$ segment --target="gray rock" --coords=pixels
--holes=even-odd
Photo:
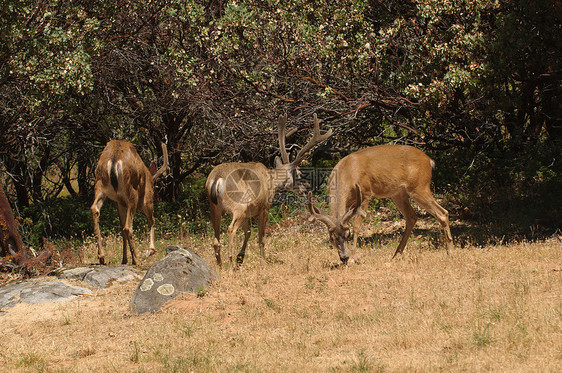
[[[58,277],[62,279],[77,280],[82,281],[88,285],[102,289],[114,282],[121,282],[139,279],[142,276],[125,266],[112,267],[103,266],[94,268],[86,267],[82,267],[66,270]]]
[[[215,270],[203,259],[193,251],[179,246],[171,246],[166,249],[168,254],[161,260],[153,264],[141,281],[132,299],[131,306],[131,310],[138,313],[153,312],[158,310],[165,302],[176,297],[183,292],[197,292],[207,289],[211,282],[219,280],[219,277]]]
[[[86,275],[88,273],[94,270],[93,268],[87,267],[78,267],[76,268],[68,269],[63,271],[58,277],[61,279],[65,279],[72,280],[82,281]]]
[[[141,276],[129,269],[125,267],[105,267],[101,268],[97,268],[92,271],[87,273],[83,279],[84,283],[101,289],[106,287],[109,284],[113,282],[121,282],[133,280],[138,280]]]
[[[20,299],[28,303],[60,302],[68,301],[85,294],[91,295],[92,291],[88,289],[70,285],[62,281],[49,281],[37,283],[28,288],[22,290],[20,294]]]
[[[71,300],[80,295],[87,294],[92,294],[91,290],[84,288],[70,285],[63,281],[54,281],[52,277],[40,277],[29,280],[13,284],[0,288],[0,308],[5,308],[12,307],[18,303],[22,302],[31,303],[56,302],[62,302]],[[94,268],[86,267],[82,267],[66,270],[59,275],[59,279],[81,281],[90,286],[102,289],[114,282],[120,282],[141,279],[141,275],[129,268],[121,266],[119,267],[98,267]]]
[[[56,302],[62,302],[71,300],[81,295],[87,294],[91,295],[92,291],[88,289],[70,285],[62,281],[48,281],[44,279],[34,279],[15,284],[11,284],[0,289],[0,307],[11,307],[20,302],[33,303]]]
[[[31,281],[27,281],[23,282],[10,284],[0,289],[0,308],[5,307],[11,307],[20,302],[20,295],[21,291],[30,287],[35,283]]]

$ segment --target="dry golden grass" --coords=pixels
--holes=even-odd
[[[555,372],[562,366],[562,244],[558,236],[543,242],[457,249],[448,255],[442,250],[432,250],[426,236],[411,239],[404,255],[395,260],[390,259],[398,238],[382,245],[365,244],[356,252],[357,263],[344,267],[338,266],[338,254],[327,246],[326,233],[321,227],[304,224],[287,224],[287,228],[273,225],[266,240],[267,263],[259,259],[256,240],[251,240],[245,263],[239,271],[221,270],[222,281],[214,285],[203,297],[187,294],[173,300],[156,314],[131,315],[128,306],[137,284],[115,285],[70,303],[33,305],[21,304],[4,312],[0,319],[0,371],[91,372],[150,372],[154,371],[199,372],[293,372],[500,371]],[[185,237],[179,243],[193,248],[214,265],[210,240]],[[83,248],[87,261],[95,262],[94,246],[90,242]],[[113,264],[120,259],[119,242],[114,240]],[[161,249],[168,243],[160,242]]]

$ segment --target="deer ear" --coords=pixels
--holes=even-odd
[[[361,208],[362,200],[362,195],[360,187],[356,182],[355,187],[355,195],[356,199],[353,203],[348,209],[344,215],[342,219],[342,224],[347,224],[352,217],[359,215],[364,218],[366,215],[365,211]]]
[[[309,206],[309,210],[311,214],[308,219],[311,223],[312,222],[316,220],[321,220],[321,216],[323,215],[322,211],[320,210],[315,206],[311,204]]]
[[[343,225],[347,225],[352,218],[358,215],[362,216],[364,218],[366,215],[365,211],[360,207],[362,206],[357,206],[355,202],[353,205],[349,207],[345,213],[342,218],[342,223]]]
[[[362,201],[362,195],[360,186],[356,182],[355,186],[356,190],[356,205],[354,215],[359,215],[364,218],[366,217],[366,213],[361,207]]]
[[[275,168],[280,168],[283,164],[283,163],[280,157],[276,156],[275,159]]]

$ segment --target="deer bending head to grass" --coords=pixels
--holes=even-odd
[[[286,133],[286,127],[287,115],[280,116],[278,123],[278,136],[281,158],[275,157],[275,169],[269,169],[260,163],[226,163],[216,166],[209,175],[206,182],[206,190],[210,204],[210,217],[214,230],[214,241],[213,245],[218,266],[222,264],[220,248],[220,223],[223,210],[232,216],[232,222],[228,228],[229,242],[229,258],[232,263],[234,251],[234,238],[239,227],[243,227],[244,239],[242,247],[236,259],[236,265],[242,264],[244,259],[246,246],[250,236],[249,219],[254,217],[258,218],[258,239],[260,250],[260,255],[264,258],[264,245],[263,238],[269,210],[273,196],[278,191],[283,189],[303,192],[305,188],[298,183],[299,172],[298,168],[308,151],[331,136],[331,129],[324,134],[320,134],[318,117],[314,113],[314,125],[313,136],[299,152],[291,163],[285,147],[285,138],[295,131],[294,129]]]
[[[418,217],[409,202],[409,197],[436,218],[443,230],[447,250],[452,249],[453,241],[449,225],[448,212],[436,202],[431,193],[430,186],[435,162],[419,149],[405,145],[383,145],[366,148],[351,154],[340,160],[330,175],[328,183],[328,192],[330,200],[330,214],[326,214],[313,205],[309,194],[308,206],[311,213],[311,219],[324,223],[328,229],[332,245],[337,249],[341,261],[346,264],[350,256],[346,244],[351,235],[350,222],[353,227],[353,248],[356,248],[358,232],[370,198],[391,198],[406,220],[405,230],[393,256],[402,253]]]
[[[166,146],[162,142],[163,164],[159,170],[153,173],[144,164],[133,145],[129,142],[120,140],[109,141],[101,154],[95,172],[96,177],[94,202],[91,207],[94,225],[94,230],[97,240],[99,264],[105,264],[105,258],[99,226],[100,210],[106,197],[117,203],[123,239],[123,264],[127,264],[127,244],[130,249],[133,265],[137,264],[137,252],[133,244],[133,218],[138,209],[146,216],[150,230],[149,236],[150,244],[147,255],[155,254],[154,237],[153,195],[155,181],[166,172],[168,165],[168,155]]]

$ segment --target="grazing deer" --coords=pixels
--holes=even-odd
[[[105,258],[99,226],[100,211],[105,199],[109,198],[117,203],[123,239],[123,264],[127,264],[127,243],[130,248],[133,266],[137,264],[137,253],[133,243],[133,218],[138,208],[146,217],[150,228],[150,243],[148,255],[155,254],[154,237],[153,196],[155,182],[168,168],[168,155],[166,146],[162,142],[163,164],[159,170],[153,173],[144,164],[133,145],[129,142],[120,140],[109,141],[100,156],[95,172],[96,177],[94,202],[91,207],[94,225],[94,231],[97,239],[99,264],[105,264]]]
[[[275,157],[275,169],[269,169],[260,163],[226,163],[216,166],[209,175],[206,182],[206,189],[210,205],[210,216],[215,235],[214,248],[217,264],[221,267],[220,240],[220,224],[222,212],[225,211],[232,215],[232,222],[228,228],[229,242],[229,258],[232,263],[234,239],[238,228],[242,225],[244,232],[244,241],[236,260],[237,265],[241,265],[244,259],[246,246],[250,236],[249,219],[253,217],[258,217],[258,238],[261,256],[264,257],[264,247],[263,238],[269,210],[273,196],[278,191],[283,189],[294,190],[302,192],[304,187],[298,184],[299,171],[298,167],[308,151],[328,138],[332,133],[331,129],[324,134],[320,134],[318,117],[314,113],[314,127],[313,136],[309,141],[298,153],[291,163],[285,147],[285,138],[294,132],[294,128],[286,135],[286,115],[279,117],[278,126],[278,135],[281,157]]]
[[[418,217],[410,204],[409,197],[435,217],[444,230],[447,251],[453,248],[453,242],[449,225],[448,212],[435,201],[430,190],[430,185],[435,162],[419,149],[404,145],[382,145],[367,148],[351,154],[340,160],[330,175],[328,183],[328,192],[330,199],[330,214],[326,214],[312,205],[310,192],[308,204],[312,219],[324,223],[328,229],[332,245],[337,249],[341,261],[345,264],[350,257],[345,243],[350,237],[349,223],[353,218],[353,246],[355,251],[357,241],[358,231],[365,213],[365,209],[370,198],[391,198],[406,220],[405,230],[393,257],[402,253]]]
[[[17,224],[14,217],[12,209],[6,196],[1,181],[0,183],[0,256],[12,256],[18,264],[22,263],[26,257],[25,248],[22,240],[17,228]]]

